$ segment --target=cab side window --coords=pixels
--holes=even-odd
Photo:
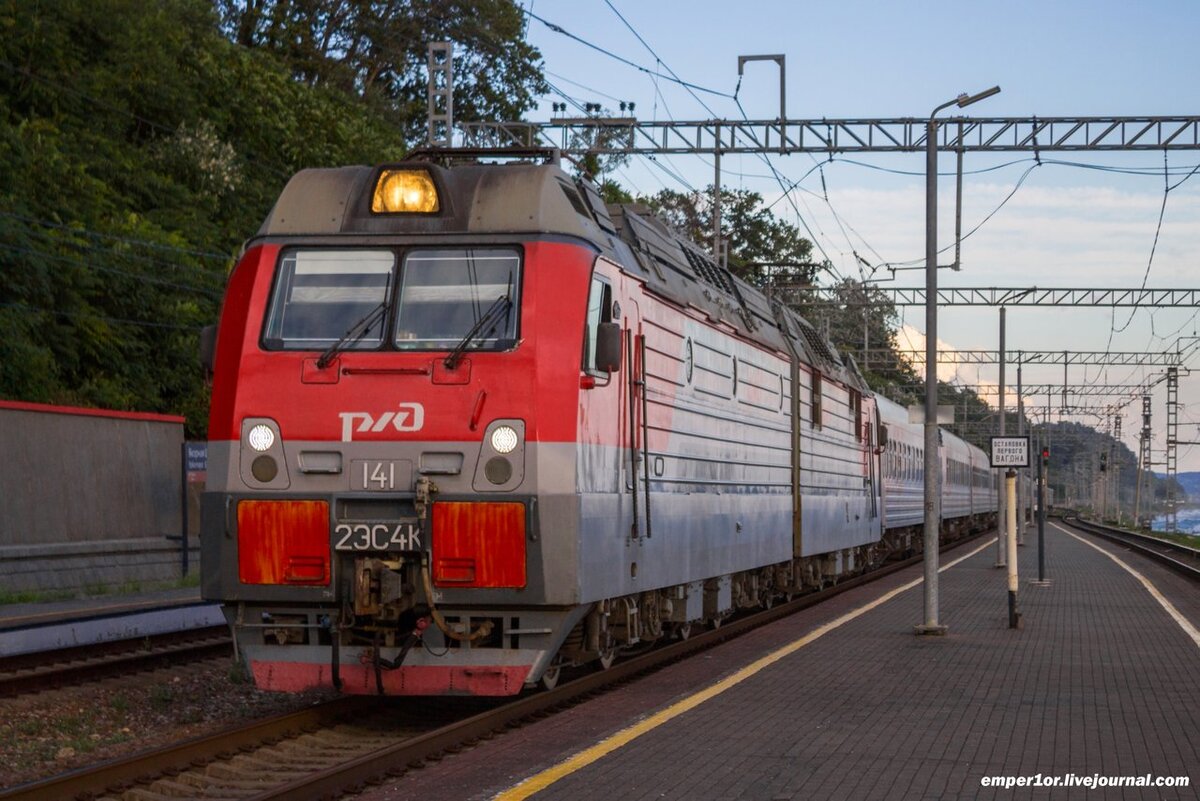
[[[589,294],[584,341],[583,366],[587,372],[601,372],[597,366],[596,351],[600,324],[613,322],[613,314],[612,287],[600,277],[593,277]]]

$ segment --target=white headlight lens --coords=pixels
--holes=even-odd
[[[258,424],[251,429],[248,435],[247,440],[250,447],[259,452],[264,452],[270,449],[274,443],[275,439],[275,435],[272,429],[268,426],[264,424]]]
[[[492,432],[491,439],[492,448],[497,452],[501,454],[509,454],[518,446],[518,434],[511,426],[503,425],[498,427]]]

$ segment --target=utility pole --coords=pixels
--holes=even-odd
[[[937,425],[937,269],[937,151],[938,112],[956,104],[962,108],[999,92],[999,85],[972,96],[963,94],[934,108],[929,117],[925,132],[926,158],[926,332],[926,354],[923,474],[924,522],[923,531],[924,621],[913,629],[918,635],[942,635],[948,628],[939,622],[938,585],[938,556],[941,512],[939,454],[939,435]]]
[[[454,126],[453,115],[453,44],[449,42],[431,42],[427,49],[427,67],[428,73],[427,96],[428,107],[427,134],[428,145],[435,147],[451,147]]]
[[[1007,547],[1006,540],[1008,529],[1006,517],[1008,495],[1003,470],[997,470],[995,479],[997,487],[997,550],[995,566],[1000,569],[1007,566]],[[1006,306],[1001,306],[999,310],[999,368],[998,435],[1003,437],[1006,433],[1006,395]]]
[[[1178,368],[1170,366],[1167,370],[1166,391],[1167,414],[1166,447],[1165,463],[1167,483],[1166,512],[1165,530],[1170,533],[1177,533],[1177,510],[1178,500],[1176,493],[1178,425]]]
[[[712,206],[713,260],[718,264],[722,264],[721,251],[722,230],[721,225],[721,196],[720,192],[721,184],[721,151],[717,149],[714,153],[714,184]]]
[[[1115,493],[1117,525],[1121,525],[1121,412],[1117,410],[1115,419],[1112,423],[1112,439],[1115,443],[1114,449],[1116,453],[1114,458],[1109,459],[1109,468],[1112,472],[1112,483],[1117,488]]]
[[[1150,397],[1147,393],[1142,399],[1142,411],[1143,425],[1139,435],[1140,445],[1134,508],[1134,528],[1141,528],[1142,503],[1143,485],[1150,467],[1151,425],[1151,408]],[[1154,486],[1151,481],[1150,486]]]
[[[1028,474],[1028,467],[1018,471],[1018,479],[1016,487],[1016,533],[1018,545],[1024,545],[1024,538],[1026,526],[1026,482]],[[1025,427],[1022,385],[1022,364],[1021,353],[1018,351],[1017,366],[1017,435],[1024,436],[1026,432]]]

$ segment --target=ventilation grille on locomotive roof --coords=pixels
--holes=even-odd
[[[795,321],[802,337],[808,349],[814,356],[827,362],[841,366],[842,361],[835,351],[831,349],[825,339],[807,321],[797,317]]]
[[[683,246],[682,249],[690,265],[697,276],[706,283],[719,289],[728,294],[737,296],[731,279],[726,271],[690,247]]]

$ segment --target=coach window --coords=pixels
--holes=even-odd
[[[855,435],[856,440],[861,442],[863,438],[864,427],[861,420],[862,395],[857,389],[849,388],[849,401],[851,422]]]
[[[606,374],[596,368],[596,347],[599,325],[603,323],[613,322],[612,307],[612,288],[607,282],[598,277],[593,277],[589,294],[584,341],[584,351],[583,360],[585,370],[591,373]]]
[[[519,313],[520,257],[514,249],[466,249],[413,250],[404,257],[396,313],[395,347],[404,350],[450,350],[462,344],[468,349],[506,349],[516,345]]]
[[[345,349],[377,349],[383,341],[384,307],[390,292],[395,259],[390,251],[352,250],[296,250],[285,252],[280,262],[262,342],[267,349],[316,349],[328,347],[357,326],[366,326],[355,338],[344,345]]]
[[[823,397],[822,376],[819,371],[814,369],[812,373],[812,385],[811,396],[812,418],[811,423],[813,428],[818,428],[822,427],[823,421]]]

